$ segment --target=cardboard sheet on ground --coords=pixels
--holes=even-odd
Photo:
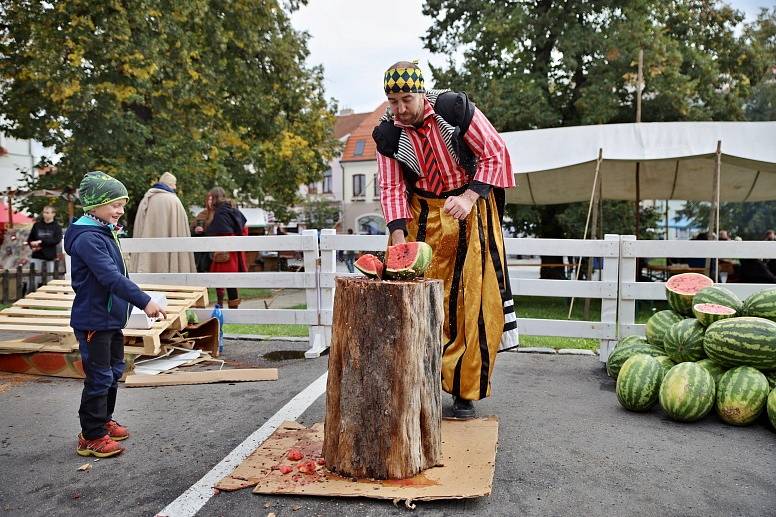
[[[414,501],[471,498],[490,495],[492,485],[498,436],[498,418],[493,416],[469,420],[442,420],[443,465],[426,470],[411,478],[400,480],[354,480],[331,473],[316,461],[321,458],[323,439],[323,423],[318,423],[309,428],[294,422],[285,422],[252,454],[216,485],[219,490],[230,491],[255,486],[254,493],[275,494],[311,495],[331,497],[363,497],[381,499]],[[286,454],[290,448],[299,448],[306,457],[300,462],[287,459]],[[309,459],[314,461],[315,469],[312,473],[300,473],[297,466]],[[280,466],[294,467],[291,473],[281,474]]]

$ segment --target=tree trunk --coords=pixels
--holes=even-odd
[[[329,362],[323,454],[328,468],[342,475],[355,478],[404,479],[441,463],[441,366],[443,310],[443,283],[439,280],[405,281],[382,281],[351,277],[337,278]]]

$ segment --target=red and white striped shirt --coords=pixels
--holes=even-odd
[[[515,187],[515,182],[510,157],[503,140],[489,121],[479,110],[475,108],[475,113],[468,129],[464,136],[464,140],[478,159],[474,180],[497,187],[506,188]],[[388,223],[397,219],[411,219],[404,179],[399,162],[395,159],[377,153],[377,158],[381,205],[385,219]],[[429,136],[434,154],[440,170],[445,191],[453,190],[467,184],[469,180],[467,173],[449,153],[440,132],[437,121],[432,117],[435,111],[426,97],[424,104],[424,120],[432,116]],[[414,127],[395,121],[396,126],[404,128],[415,150],[416,156],[422,156],[421,140]],[[417,180],[416,187],[422,190],[429,190],[425,175]],[[424,160],[419,160],[422,169]]]

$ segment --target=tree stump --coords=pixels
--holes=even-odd
[[[337,278],[329,361],[323,453],[328,468],[346,477],[384,479],[404,479],[441,463],[441,366],[443,310],[443,285],[440,280],[384,281],[350,277]]]

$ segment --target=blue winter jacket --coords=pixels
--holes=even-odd
[[[82,217],[67,228],[64,240],[64,249],[71,257],[71,282],[75,293],[70,322],[72,328],[83,331],[94,330],[113,330],[125,328],[132,305],[142,309],[147,305],[151,298],[134,283],[127,278],[126,267],[122,257],[118,240],[111,229],[87,217]]]

